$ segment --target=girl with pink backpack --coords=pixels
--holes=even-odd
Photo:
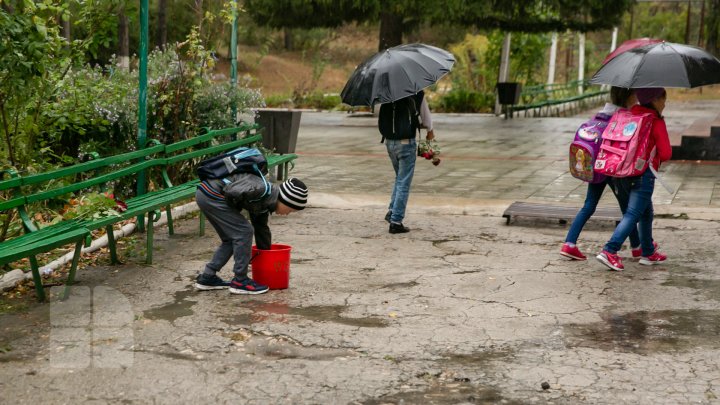
[[[583,227],[595,211],[607,184],[610,186],[617,199],[623,214],[625,213],[628,203],[629,194],[627,189],[616,189],[611,178],[593,171],[594,159],[599,151],[601,136],[615,112],[619,109],[628,109],[638,102],[632,90],[619,87],[612,87],[610,93],[612,104],[608,103],[589,121],[581,125],[570,148],[570,172],[575,177],[588,182],[586,197],[584,204],[572,222],[564,243],[559,254],[573,260],[586,260],[586,256],[579,249],[576,244]],[[637,229],[633,229],[629,235],[633,257],[640,256],[640,240]]]
[[[669,160],[672,154],[668,133],[662,113],[665,107],[667,94],[664,88],[641,88],[635,90],[639,105],[632,106],[631,113],[639,117],[650,115],[649,131],[646,144],[641,149],[645,151],[650,151],[647,156],[634,157],[634,167],[644,169],[641,174],[630,177],[613,177],[612,181],[617,188],[629,190],[629,197],[627,209],[610,239],[596,258],[612,270],[620,271],[624,269],[621,258],[617,254],[625,240],[634,229],[638,228],[641,242],[641,255],[640,264],[647,265],[660,264],[666,260],[667,256],[657,251],[657,247],[652,241],[652,225],[653,217],[652,196],[656,177],[654,173],[659,170],[661,162]],[[617,128],[630,137],[642,129],[632,122],[628,122],[623,128]],[[603,157],[601,153],[597,162]]]

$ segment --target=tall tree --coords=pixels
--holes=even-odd
[[[129,20],[125,12],[125,8],[121,6],[118,11],[118,39],[119,43],[118,52],[118,61],[121,67],[125,69],[129,69],[129,57],[130,53],[129,48]]]
[[[709,0],[708,12],[706,29],[707,31],[707,36],[706,49],[718,57],[720,57],[720,0]]]
[[[156,44],[156,47],[160,49],[164,49],[167,42],[167,0],[158,0],[156,36],[155,40]]]

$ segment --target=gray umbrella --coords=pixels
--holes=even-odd
[[[720,60],[702,49],[697,47],[674,43],[662,42],[631,49],[616,56],[600,68],[590,80],[591,84],[605,84],[627,88],[662,87],[689,88],[720,83]]]
[[[376,54],[358,66],[350,77],[341,94],[343,103],[353,106],[372,106],[376,103],[386,103],[395,101],[414,94],[436,82],[451,70],[455,60],[452,54],[439,48],[423,44],[408,44],[387,49]]]

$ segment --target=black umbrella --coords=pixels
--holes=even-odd
[[[691,88],[706,85],[720,83],[720,60],[702,49],[697,47],[673,43],[661,42],[632,49],[618,55],[601,67],[589,82],[593,84],[605,84],[627,88],[662,87]]]
[[[453,55],[446,51],[436,47],[422,44],[408,44],[387,49],[376,54],[358,66],[350,77],[341,94],[343,103],[353,106],[372,106],[376,103],[389,103],[410,96],[433,84],[450,71],[455,61]]]

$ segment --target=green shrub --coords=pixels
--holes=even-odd
[[[490,112],[494,104],[494,93],[484,93],[462,89],[454,89],[449,92],[441,96],[438,101],[432,103],[433,110],[445,112],[471,113],[484,112]]]

